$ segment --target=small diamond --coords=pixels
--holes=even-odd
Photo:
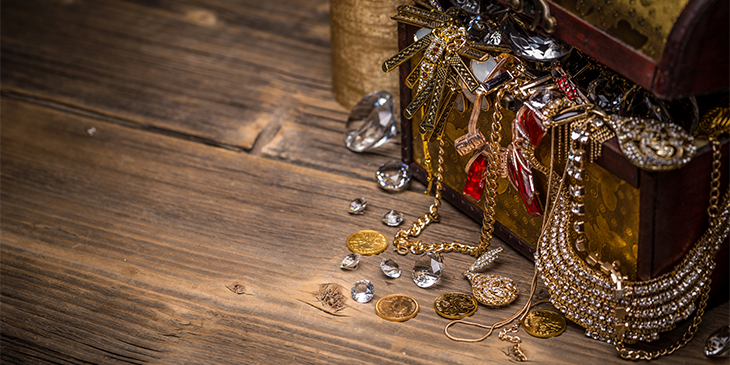
[[[353,286],[351,290],[352,298],[356,301],[362,303],[366,303],[370,301],[374,295],[374,287],[370,281],[362,279],[356,282]]]
[[[442,274],[443,270],[443,260],[440,254],[429,251],[420,256],[416,261],[412,273],[413,280],[420,288],[427,288],[433,286],[438,281]]]
[[[394,160],[380,166],[380,167],[376,172],[376,178],[380,187],[389,192],[398,192],[407,189],[412,176],[408,165],[397,160]]]
[[[400,212],[394,210],[390,210],[389,212],[383,214],[382,218],[382,222],[387,225],[393,227],[400,225],[404,220],[404,214]]]
[[[367,199],[363,197],[355,199],[351,202],[349,208],[348,213],[353,214],[363,214],[364,211],[367,206]]]
[[[399,266],[395,260],[391,259],[383,259],[380,264],[381,269],[385,275],[391,278],[396,278],[400,277],[401,273]]]
[[[351,253],[344,257],[341,264],[340,268],[342,269],[349,270],[353,270],[357,269],[361,255],[357,253]]]

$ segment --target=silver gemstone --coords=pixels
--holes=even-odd
[[[351,294],[353,299],[358,302],[362,303],[366,303],[370,301],[374,295],[374,285],[369,281],[364,279],[356,282],[353,286],[351,290]]]
[[[400,225],[404,220],[404,213],[393,210],[390,210],[390,211],[383,214],[382,218],[382,222],[387,225],[393,227]]]
[[[730,326],[724,325],[715,331],[707,338],[704,350],[705,355],[709,357],[725,357],[730,356],[730,343],[728,343],[730,340]]]
[[[476,272],[480,271],[484,269],[493,263],[499,256],[499,254],[504,250],[500,247],[499,247],[486,252],[476,259],[474,263],[470,267],[467,272]]]
[[[396,121],[397,116],[394,112],[394,102],[393,97],[388,91],[377,91],[363,97],[358,104],[354,106],[349,116],[345,126],[345,141],[347,148],[354,152],[362,152],[369,149],[377,147],[385,143],[394,138],[397,132]]]
[[[415,262],[412,273],[412,278],[416,285],[422,288],[427,288],[433,286],[440,278],[443,272],[443,260],[440,254],[429,251],[420,256]]]
[[[451,0],[451,3],[455,6],[469,13],[478,15],[480,12],[480,0]]]
[[[515,53],[531,60],[543,62],[553,60],[564,56],[572,47],[556,39],[551,38],[545,34],[531,31],[522,27],[521,25],[509,18],[502,22],[503,29],[503,33]]]
[[[412,174],[408,165],[397,160],[393,160],[380,166],[376,173],[377,180],[380,187],[389,192],[395,192],[405,190],[408,186],[410,182]]]
[[[367,199],[363,197],[355,199],[351,202],[349,206],[348,213],[353,214],[363,214],[364,211],[367,206]]]
[[[400,277],[401,273],[399,266],[395,260],[391,259],[383,259],[380,264],[381,269],[385,275],[391,278],[396,278]]]
[[[351,253],[344,257],[341,264],[340,268],[342,269],[349,270],[353,270],[357,269],[361,255],[357,253]]]

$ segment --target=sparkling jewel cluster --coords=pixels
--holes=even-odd
[[[614,264],[600,261],[596,254],[588,254],[584,261],[578,253],[585,255],[586,240],[582,218],[584,189],[582,185],[583,169],[581,157],[589,135],[587,128],[573,130],[572,136],[577,148],[572,149],[567,168],[573,179],[573,185],[559,194],[554,213],[550,216],[549,229],[540,238],[535,259],[543,280],[550,290],[552,303],[570,319],[586,328],[586,336],[611,343],[622,342],[650,341],[658,339],[659,333],[673,329],[677,323],[688,318],[695,309],[695,301],[709,287],[709,278],[715,265],[714,258],[730,228],[730,209],[727,195],[721,214],[675,269],[669,273],[649,281],[639,282],[630,282],[620,275]]]
[[[635,118],[628,118],[612,115],[606,120],[616,132],[620,146],[627,159],[641,168],[649,170],[660,171],[675,169],[689,162],[696,152],[696,146],[692,143],[692,137],[678,125],[669,123],[662,123],[656,120],[651,120]]]

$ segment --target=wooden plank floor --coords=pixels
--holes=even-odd
[[[432,202],[417,183],[407,192],[388,195],[377,188],[373,174],[378,165],[400,156],[396,142],[367,154],[353,154],[343,147],[343,130],[347,112],[331,95],[328,1],[118,0],[10,0],[2,2],[2,97],[1,142],[0,355],[1,363],[108,364],[238,364],[242,363],[469,364],[516,362],[508,354],[509,344],[492,337],[475,344],[453,342],[442,334],[447,322],[432,310],[433,298],[446,291],[468,291],[470,286],[460,275],[473,259],[459,254],[446,254],[446,274],[434,289],[416,288],[407,275],[416,258],[389,250],[376,257],[365,257],[357,271],[341,271],[338,263],[347,252],[344,239],[359,229],[376,229],[391,237],[397,230],[380,224],[379,215],[392,208],[404,211],[409,224]],[[377,298],[397,292],[415,297],[422,309],[414,319],[400,323],[383,321],[374,312],[374,301],[363,305],[347,299],[346,308],[332,315],[314,297],[322,284],[335,284],[347,288],[363,277],[374,282]],[[622,363],[611,346],[588,339],[572,323],[562,336],[540,340],[521,332],[527,357],[535,363]],[[694,342],[657,364],[728,363],[704,358],[701,351],[705,337],[718,325],[729,322],[727,302],[707,313]],[[476,242],[480,226],[447,204],[442,209],[443,222],[427,229],[422,239]],[[506,248],[494,271],[514,278],[523,291],[528,289],[533,267],[530,261],[496,239],[491,246]],[[505,309],[480,308],[472,320],[487,324],[510,315],[527,300],[524,291],[516,303]],[[407,273],[396,281],[384,277],[378,265],[383,257],[396,259]],[[352,217],[345,212],[350,200],[363,195],[371,202],[365,215]],[[478,335],[478,330],[462,330],[464,335]],[[680,334],[664,335],[663,344]]]

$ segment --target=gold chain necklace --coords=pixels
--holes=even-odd
[[[397,252],[402,255],[406,255],[409,251],[413,254],[421,254],[427,251],[439,253],[456,252],[465,253],[477,257],[484,253],[488,247],[492,238],[494,229],[498,173],[499,169],[502,120],[499,101],[503,98],[505,94],[515,87],[517,83],[510,83],[501,88],[494,99],[493,121],[491,125],[490,143],[488,145],[489,162],[487,184],[484,195],[484,211],[479,245],[475,246],[454,242],[448,242],[425,244],[420,240],[412,241],[409,237],[417,237],[430,223],[439,221],[438,209],[441,205],[441,201],[443,185],[443,165],[444,144],[443,139],[438,137],[438,148],[437,169],[434,177],[435,183],[434,201],[429,208],[426,214],[418,218],[408,230],[400,230],[396,233],[393,243]],[[428,148],[424,142],[424,149]]]

